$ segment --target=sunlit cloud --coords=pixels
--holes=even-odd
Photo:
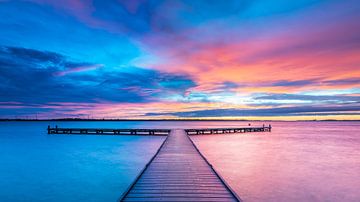
[[[282,119],[312,119],[319,116],[324,118],[352,119],[357,118],[360,104],[360,39],[360,7],[357,1],[275,1],[270,4],[266,1],[215,1],[210,4],[206,1],[141,1],[110,1],[88,0],[61,1],[35,0],[31,1],[5,1],[0,4],[0,27],[2,31],[0,38],[0,117],[25,116],[36,114],[43,118],[81,117],[112,118],[210,118],[219,117],[223,118]],[[16,12],[23,8],[28,12]]]
[[[86,65],[74,67],[61,71],[57,72],[54,73],[55,76],[64,76],[68,74],[80,72],[82,72],[94,70],[100,67],[104,67],[103,66],[102,64],[96,64],[92,65]]]

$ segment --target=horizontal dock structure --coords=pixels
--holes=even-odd
[[[222,134],[238,133],[257,132],[270,132],[272,127],[263,125],[262,127],[217,128],[187,129],[176,129],[172,130],[166,129],[128,129],[82,128],[60,128],[56,126],[53,128],[48,126],[47,130],[48,134],[69,134],[92,135],[127,135],[168,136],[157,152],[126,191],[121,196],[120,201],[144,201],[149,202],[166,201],[170,202],[181,201],[205,201],[212,202],[219,201],[223,202],[232,201],[242,201],[213,168],[191,140],[189,135],[199,135]]]
[[[52,127],[48,126],[47,130],[48,134],[81,134],[86,135],[86,134],[90,135],[94,134],[95,135],[147,135],[162,136],[166,136],[170,133],[171,129],[120,129],[98,128],[66,128]],[[271,125],[268,126],[256,127],[227,128],[213,128],[191,129],[185,129],[185,132],[189,135],[199,135],[222,134],[237,133],[260,132],[271,132]]]
[[[240,199],[229,187],[200,153],[184,130],[172,130],[163,144],[138,177],[121,198],[120,201],[144,201],[149,202],[162,201],[166,201],[170,202],[175,201],[219,201],[223,202],[232,201],[240,201]]]
[[[271,132],[271,125],[267,126],[257,127],[251,127],[233,128],[211,128],[193,129],[187,129],[185,130],[188,135],[202,135],[209,134],[207,135],[214,134],[220,134],[239,133],[258,132]]]
[[[60,128],[56,126],[57,127],[51,128],[49,125],[47,129],[48,134],[72,134],[93,135],[143,135],[162,136],[166,136],[170,133],[170,129],[116,129],[96,128]]]

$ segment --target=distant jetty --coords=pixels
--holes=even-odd
[[[185,132],[189,135],[204,135],[209,134],[207,135],[216,134],[220,134],[239,133],[260,132],[271,132],[272,127],[271,125],[267,126],[263,125],[262,127],[249,127],[231,128],[212,128],[194,129],[186,129]]]
[[[49,134],[68,134],[91,135],[145,135],[155,136],[157,135],[162,136],[166,136],[172,131],[169,129],[127,129],[95,128],[61,128],[56,125],[54,128],[48,125],[47,132]],[[185,132],[189,135],[226,134],[233,133],[238,133],[261,132],[271,132],[271,125],[267,126],[263,125],[262,127],[250,127],[224,128],[212,128],[190,129],[185,129]]]
[[[48,134],[70,134],[91,135],[150,135],[154,136],[158,135],[161,136],[165,136],[169,134],[171,130],[167,129],[119,129],[99,128],[60,128],[57,126],[53,127],[53,128],[49,125],[47,129]]]

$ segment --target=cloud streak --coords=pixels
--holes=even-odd
[[[222,109],[202,110],[181,112],[169,113],[150,113],[146,115],[152,116],[165,115],[169,115],[181,117],[237,117],[260,116],[298,116],[311,115],[316,116],[317,114],[322,115],[359,115],[360,105],[356,105],[354,106],[340,106],[326,107],[318,106],[296,107],[279,107],[263,109]]]

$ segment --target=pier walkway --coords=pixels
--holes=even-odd
[[[201,154],[188,136],[184,130],[172,130],[158,151],[127,191],[121,197],[120,201],[178,201],[240,201],[240,199],[221,178],[207,161]]]

